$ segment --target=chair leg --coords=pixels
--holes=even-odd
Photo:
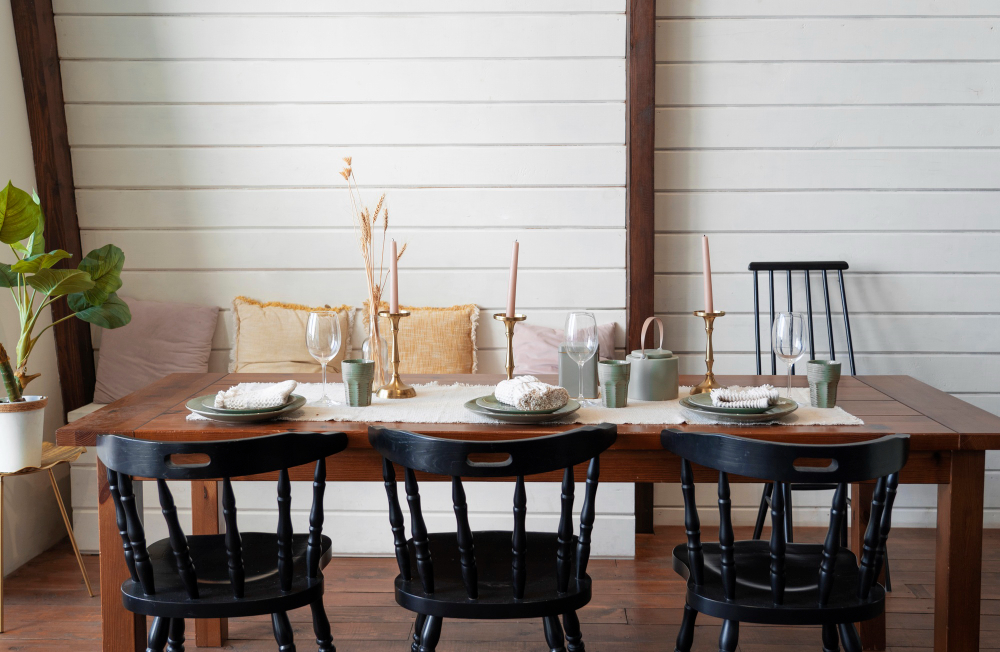
[[[565,631],[568,652],[585,652],[585,646],[582,640],[582,634],[579,619],[575,611],[563,614],[563,624]]]
[[[887,547],[883,546],[882,553],[884,562],[883,564],[885,580],[884,587],[887,592],[892,592],[889,562]]]
[[[793,512],[792,491],[790,483],[783,483],[784,497],[784,503],[785,538],[787,543],[793,543]]]
[[[60,492],[52,469],[50,468],[48,472],[54,493],[74,552],[84,580],[89,596],[94,597],[88,574],[81,554],[75,538],[73,529],[69,518]]]
[[[739,632],[739,621],[727,620],[723,624],[719,641],[720,652],[733,652],[737,651]]]
[[[427,616],[424,614],[417,614],[414,626],[413,635],[413,642],[411,646],[411,652],[418,652],[421,641],[422,632]]]
[[[314,631],[318,648],[318,652],[337,652],[332,640],[330,625],[321,596],[310,605],[312,613]]]
[[[773,484],[769,483],[765,483],[762,493],[761,499],[752,539],[756,540],[760,540],[768,509],[768,500],[773,490]]]
[[[185,622],[183,618],[172,618],[169,625],[166,652],[185,652],[184,644]]]
[[[543,618],[543,623],[545,638],[551,652],[566,652],[565,644],[562,627],[557,616],[547,616]]]
[[[843,623],[838,625],[841,641],[845,652],[862,652],[862,645],[857,631],[853,623]]]
[[[837,626],[833,624],[824,624],[822,628],[823,652],[839,652],[840,648],[839,641],[839,637],[837,631]]]
[[[421,642],[418,648],[419,652],[435,652],[436,646],[440,637],[442,622],[442,618],[437,616],[427,616],[421,631]]]
[[[684,608],[683,619],[677,637],[675,652],[690,652],[693,642],[697,612],[693,608],[686,604]]]
[[[272,614],[272,623],[274,635],[279,647],[279,652],[296,652],[294,641],[293,631],[286,612],[277,612]]]
[[[168,631],[171,619],[160,617],[155,617],[148,633],[147,646],[146,652],[163,652],[165,646],[168,638]]]

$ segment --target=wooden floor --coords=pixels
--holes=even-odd
[[[589,569],[594,580],[594,602],[580,613],[585,641],[589,652],[672,651],[684,599],[684,586],[669,566],[670,548],[684,539],[681,528],[658,528],[657,535],[639,535],[635,561],[593,560]],[[69,545],[65,541],[15,572],[6,582],[5,618],[6,632],[0,636],[0,650],[23,651],[58,650],[100,650],[100,600],[87,597]],[[326,603],[339,652],[408,652],[412,616],[395,605],[391,591],[395,560],[376,558],[335,558],[327,570]],[[888,650],[911,652],[932,649],[934,531],[894,529],[889,541],[894,591],[887,602]],[[480,621],[445,621],[439,652],[546,650],[540,622]],[[989,530],[984,545],[982,649],[1000,649],[1000,530]],[[746,625],[741,628],[740,650],[744,652],[785,652],[822,649],[818,628],[786,628]],[[232,620],[228,649],[246,651],[276,650],[268,618]],[[315,650],[307,608],[291,614],[299,650]],[[717,651],[718,621],[700,617],[694,649]],[[797,540],[815,540],[823,531],[796,528]],[[87,556],[87,564],[96,591],[98,572],[97,556]],[[188,650],[195,649],[193,635],[189,635]]]

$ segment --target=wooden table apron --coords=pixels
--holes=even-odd
[[[1000,449],[1000,418],[906,376],[860,376],[841,379],[838,405],[866,421],[864,426],[677,426],[680,430],[721,432],[773,441],[836,443],[867,440],[894,433],[911,434],[911,456],[901,475],[902,483],[938,485],[934,647],[935,651],[978,651],[985,450]],[[344,431],[349,437],[349,449],[327,460],[329,480],[382,481],[379,456],[368,446],[366,422],[282,422],[235,426],[203,421],[186,421],[186,400],[243,382],[272,382],[289,378],[285,374],[174,374],[57,431],[58,444],[94,446],[98,434],[116,434],[156,440],[200,440],[242,438],[289,430]],[[103,650],[121,652],[145,649],[145,620],[123,610],[118,587],[128,577],[103,465],[98,464]],[[617,443],[602,456],[601,482],[678,482],[679,460],[659,448],[660,425],[621,425]],[[384,424],[442,437],[483,440],[531,437],[572,428],[573,424],[543,426],[463,424]],[[192,486],[193,534],[219,532],[217,483],[200,481]],[[851,547],[856,547],[869,513],[863,499],[870,494],[870,486],[854,486],[853,522]],[[196,638],[199,646],[221,646],[226,639],[225,621],[205,620],[197,623]],[[409,384],[432,381],[496,384],[502,375],[408,376]],[[885,649],[885,623],[883,619],[864,624],[861,629],[864,649]],[[784,383],[783,376],[730,376],[719,378],[725,384]],[[312,480],[311,468],[291,469],[292,480]],[[716,472],[696,468],[697,480],[714,483]],[[530,477],[534,481],[560,481],[561,472]],[[239,480],[274,481],[276,473]],[[292,375],[301,382],[316,382],[315,375]],[[682,377],[681,383],[694,384],[696,377]],[[796,376],[795,385],[805,386],[805,378]],[[733,481],[750,483],[753,479],[733,477]],[[577,468],[579,481],[586,469]]]

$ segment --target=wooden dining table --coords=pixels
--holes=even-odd
[[[911,454],[899,480],[906,484],[938,484],[935,582],[934,649],[940,652],[979,650],[985,450],[1000,449],[1000,418],[907,376],[854,376],[841,379],[837,404],[865,422],[858,426],[807,426],[785,425],[749,426],[671,426],[682,430],[719,432],[771,441],[830,444],[864,441],[895,433],[911,434]],[[289,430],[342,431],[349,437],[348,449],[328,460],[328,478],[339,481],[382,481],[380,456],[368,445],[368,422],[286,421],[236,425],[186,419],[185,403],[191,398],[223,390],[241,382],[274,382],[291,378],[301,382],[316,382],[313,375],[204,373],[171,375],[56,431],[59,445],[93,446],[101,433],[156,440],[213,440],[251,437]],[[105,470],[98,462],[102,628],[104,652],[145,650],[145,617],[131,614],[122,607],[119,587],[128,577]],[[679,483],[680,460],[660,447],[661,425],[619,425],[617,443],[602,456],[602,482]],[[573,428],[573,423],[539,425],[394,423],[381,425],[403,428],[438,437],[480,440],[533,437]],[[192,534],[219,533],[218,484],[214,481],[192,483]],[[867,521],[873,484],[853,486],[851,545],[857,551]],[[222,646],[226,637],[226,621],[197,620],[196,639],[198,646]],[[503,376],[484,375],[406,376],[405,382],[496,384]],[[864,649],[886,649],[884,617],[861,624]],[[783,376],[720,376],[722,384],[783,384]],[[291,469],[292,480],[312,480],[312,468]],[[715,481],[715,472],[696,468],[696,481]],[[562,473],[534,476],[531,480],[560,481]],[[263,475],[240,480],[275,480],[277,475]],[[696,384],[700,377],[681,377],[681,384]],[[797,387],[806,385],[804,376],[792,377]],[[731,478],[739,482],[755,482],[753,478]]]

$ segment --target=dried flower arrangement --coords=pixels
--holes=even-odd
[[[380,386],[385,383],[385,371],[382,358],[377,352],[381,351],[382,340],[380,335],[377,315],[388,274],[388,269],[384,264],[386,238],[389,220],[389,212],[385,202],[385,192],[380,196],[373,212],[363,203],[357,181],[352,168],[352,157],[346,157],[342,159],[346,166],[340,173],[347,183],[350,196],[356,234],[364,263],[368,294],[367,306],[369,351],[374,352],[371,356],[375,363],[375,385]],[[374,232],[379,226],[381,216],[381,237],[376,248]],[[397,255],[397,262],[403,255],[407,246],[404,242]],[[375,268],[376,252],[378,256],[378,265],[377,274]]]

